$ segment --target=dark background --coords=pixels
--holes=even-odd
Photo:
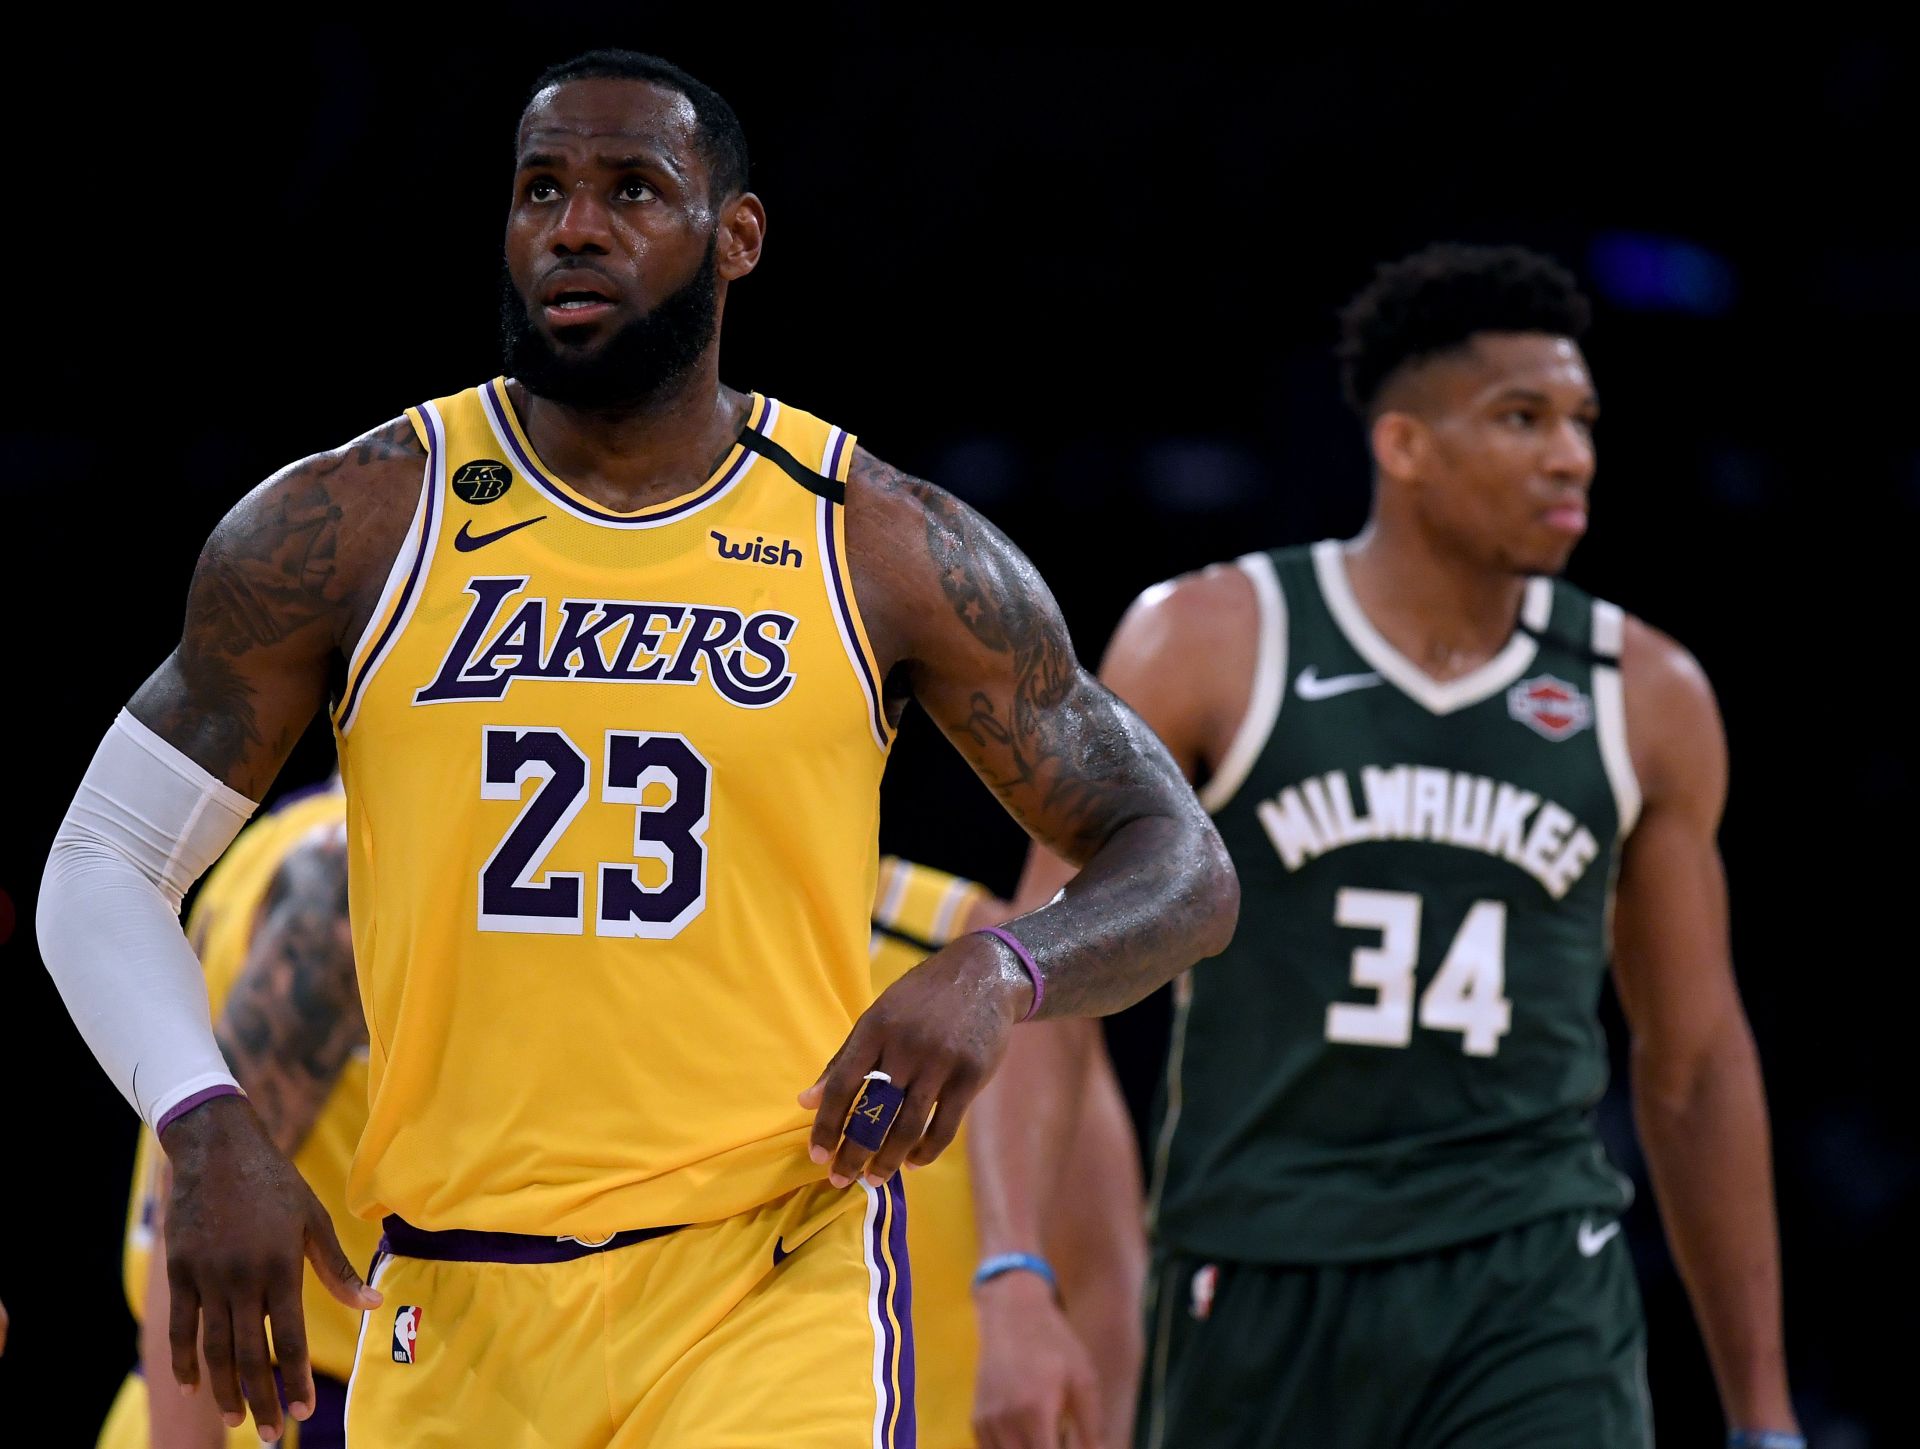
[[[1339,407],[1329,354],[1335,309],[1379,261],[1434,239],[1517,240],[1555,251],[1594,284],[1599,310],[1589,352],[1605,401],[1594,527],[1570,574],[1684,640],[1719,686],[1735,767],[1725,834],[1740,975],[1766,1067],[1774,1116],[1791,1368],[1804,1423],[1821,1446],[1893,1443],[1911,1350],[1920,1174],[1908,1073],[1913,772],[1900,669],[1919,482],[1908,339],[1920,310],[1920,244],[1910,202],[1918,72],[1882,39],[1821,30],[1817,14],[1788,37],[1685,29],[1657,11],[1533,11],[1471,26],[1437,5],[1301,23],[1265,40],[1185,6],[1151,32],[1039,40],[1031,9],[910,36],[844,9],[780,23],[738,7],[707,25],[649,20],[646,7],[572,6],[566,27],[525,6],[485,25],[334,24],[265,43],[215,32],[73,33],[13,59],[5,109],[14,161],[4,234],[9,385],[0,422],[0,598],[10,637],[3,717],[11,782],[0,858],[0,1290],[14,1321],[0,1372],[0,1441],[56,1404],[72,1421],[33,1442],[87,1444],[133,1348],[118,1288],[118,1247],[135,1122],[74,1034],[36,957],[30,920],[50,834],[112,713],[172,645],[197,544],[235,497],[274,468],[495,371],[494,292],[514,115],[536,69],[595,42],[660,50],[722,89],[743,115],[771,225],[764,265],[731,297],[724,375],[849,425],[882,457],[951,486],[1001,523],[1047,573],[1089,660],[1142,586],[1246,548],[1354,530],[1364,515],[1368,477],[1361,433]],[[884,845],[1011,888],[1023,840],[919,716],[905,728],[887,783]],[[1628,1224],[1650,1311],[1652,1388],[1664,1443],[1716,1443],[1720,1424],[1705,1361],[1644,1186]],[[1165,1008],[1152,1002],[1113,1027],[1130,1087],[1145,1100]],[[1618,1091],[1602,1112],[1617,1158],[1643,1177]],[[327,768],[327,741],[310,735],[282,783],[291,789]]]

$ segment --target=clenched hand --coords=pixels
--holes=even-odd
[[[952,1141],[965,1111],[1005,1052],[1009,1032],[1032,1006],[1033,982],[1008,948],[987,936],[967,935],[939,950],[892,985],[863,1013],[820,1078],[800,1096],[801,1106],[816,1110],[810,1150],[815,1162],[829,1166],[829,1181],[840,1188],[862,1174],[874,1186],[884,1184],[905,1162],[920,1166],[935,1159]],[[872,1153],[841,1133],[868,1072],[883,1071],[906,1097],[880,1148]]]

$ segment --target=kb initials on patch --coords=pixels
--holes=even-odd
[[[392,1333],[392,1356],[395,1362],[409,1365],[415,1361],[416,1347],[422,1310],[418,1306],[402,1305],[397,1308]]]

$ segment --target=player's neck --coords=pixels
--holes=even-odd
[[[597,502],[617,511],[632,511],[698,488],[724,459],[745,420],[750,399],[718,383],[716,349],[678,387],[640,404],[614,409],[581,409],[531,394],[518,383],[510,385],[511,398],[540,460],[561,478]]]
[[[1377,516],[1345,551],[1343,561],[1355,598],[1374,627],[1405,657],[1434,678],[1444,680],[1462,676],[1486,663],[1506,645],[1516,625],[1527,582],[1523,577],[1497,571],[1444,550],[1413,529],[1394,526]]]

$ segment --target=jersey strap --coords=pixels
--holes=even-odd
[[[772,438],[744,428],[737,439],[741,445],[773,462],[803,487],[835,504],[845,504],[846,491],[844,482],[836,478],[830,478],[805,467],[788,451]]]

